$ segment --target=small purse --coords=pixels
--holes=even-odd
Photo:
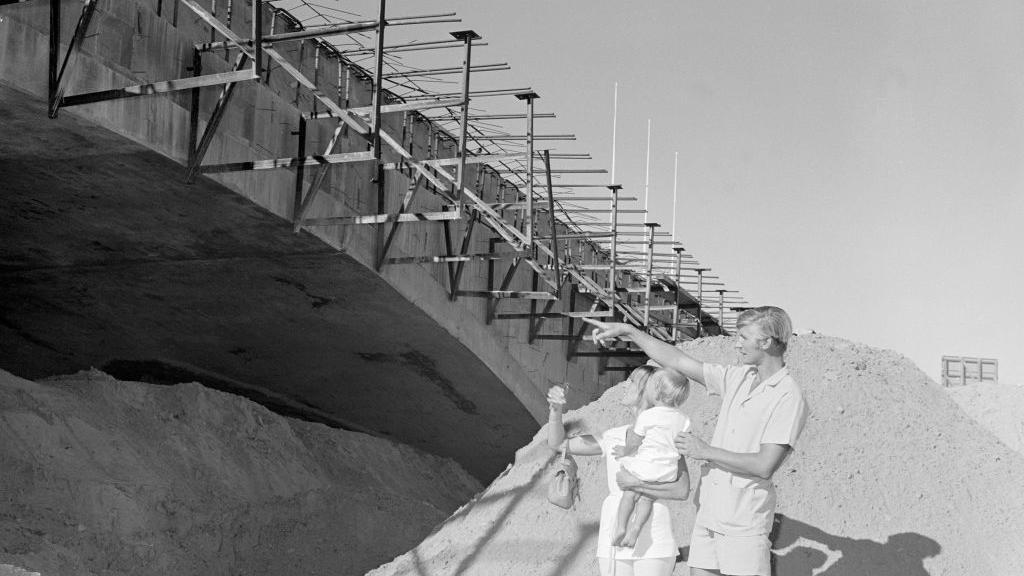
[[[565,509],[570,509],[579,498],[579,488],[578,467],[576,462],[567,452],[569,440],[567,438],[563,445],[560,458],[555,462],[553,472],[548,482],[548,501],[555,505]]]

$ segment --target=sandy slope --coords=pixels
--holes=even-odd
[[[245,399],[190,384],[165,387],[118,381],[96,371],[34,383],[0,371],[0,573],[22,574],[18,569],[50,575],[241,574],[360,574],[416,544],[441,520],[480,490],[479,484],[453,462],[373,437],[281,417]]]
[[[1011,450],[961,411],[943,390],[900,354],[821,335],[796,337],[788,360],[795,377],[802,383],[813,411],[798,450],[776,474],[783,522],[777,542],[779,574],[824,574],[830,576],[999,575],[1024,574],[1024,498],[1013,479],[1024,478],[1024,456]],[[519,451],[513,466],[414,550],[369,573],[373,576],[454,574],[489,575],[530,574],[540,576],[597,574],[593,558],[599,506],[604,494],[604,473],[597,459],[582,460],[583,497],[575,512],[552,507],[544,498],[544,482],[551,458],[539,433],[532,443]],[[600,430],[626,421],[627,415],[617,402],[623,390],[614,387],[598,400],[568,415],[587,430]],[[718,402],[697,388],[686,406],[702,435],[710,438]],[[733,357],[729,338],[709,338],[689,343],[685,349],[706,361],[730,362]],[[692,525],[693,513],[690,503],[677,504],[678,531],[685,537]],[[685,563],[678,563],[676,574],[687,574]]]
[[[947,393],[963,410],[991,432],[1008,446],[1019,452],[1024,453],[1024,386],[985,382],[946,388]]]

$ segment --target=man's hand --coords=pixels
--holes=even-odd
[[[624,445],[617,445],[612,448],[612,454],[614,458],[618,459],[626,456],[630,456],[636,453],[636,448],[632,448],[628,446]]]
[[[677,435],[674,442],[677,451],[681,454],[697,460],[707,460],[709,453],[709,445],[701,439],[690,432],[684,432]]]
[[[616,476],[616,482],[621,490],[631,490],[642,485],[640,480],[626,470],[620,469]]]
[[[606,323],[588,318],[583,318],[583,320],[595,326],[591,334],[592,341],[600,347],[608,346],[610,342],[616,339],[620,339],[626,341],[630,340],[628,336],[633,329],[631,325],[620,323]]]

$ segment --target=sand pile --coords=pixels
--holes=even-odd
[[[986,382],[946,388],[947,393],[964,411],[992,433],[1009,447],[1024,454],[1024,386]]]
[[[823,574],[832,576],[991,575],[1023,574],[1024,495],[1016,488],[1024,474],[1024,457],[1003,444],[959,409],[945,391],[899,354],[820,335],[796,337],[789,356],[790,369],[803,385],[813,411],[798,450],[776,474],[783,520],[776,546],[779,574]],[[517,453],[515,463],[484,492],[412,551],[370,573],[374,576],[443,574],[560,576],[597,574],[594,553],[600,502],[604,496],[604,473],[598,458],[581,458],[582,500],[575,511],[563,511],[545,502],[545,479],[551,457],[540,435]],[[623,389],[616,386],[595,402],[567,415],[585,429],[596,431],[627,422],[627,413],[617,405]],[[697,387],[686,407],[703,437],[711,437],[718,401]],[[701,360],[732,362],[731,339],[709,338],[689,343],[685,348]],[[676,506],[681,544],[687,544],[693,518],[691,503]],[[685,563],[679,563],[675,574],[687,574]]]
[[[382,439],[285,418],[245,399],[190,383],[167,387],[117,381],[96,371],[34,383],[0,371],[0,574],[86,575],[247,574],[359,575],[417,544],[431,529],[481,489],[479,483],[455,464]]]

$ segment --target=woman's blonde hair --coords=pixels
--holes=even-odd
[[[623,404],[631,407],[640,408],[644,400],[647,385],[652,375],[656,373],[657,369],[649,365],[643,365],[634,369],[626,379],[633,384],[632,389],[628,389],[623,400]]]
[[[689,380],[681,374],[673,370],[661,369],[648,365],[644,365],[632,370],[628,380],[634,384],[634,388],[626,392],[624,404],[642,411],[656,404],[678,407],[684,403],[689,394]]]

